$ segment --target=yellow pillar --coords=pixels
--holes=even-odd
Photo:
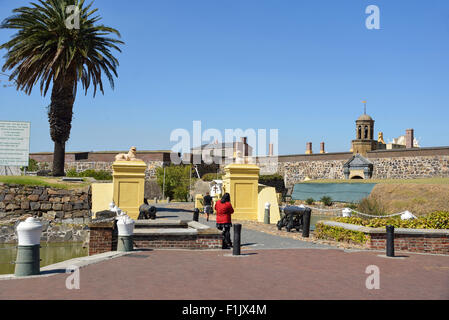
[[[258,182],[260,169],[257,165],[251,164],[230,164],[224,168],[225,173],[223,186],[225,190],[224,192],[228,192],[231,197],[231,203],[234,209],[234,213],[232,216],[234,219],[257,220],[258,212]]]
[[[145,175],[146,165],[144,161],[115,161],[112,166],[113,170],[113,199],[115,203],[121,210],[126,212],[132,219],[138,219],[139,207],[143,204],[144,198]]]

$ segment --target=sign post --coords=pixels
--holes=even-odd
[[[28,167],[29,163],[30,130],[30,122],[0,121],[0,168],[4,167],[4,174],[8,175],[8,167],[14,167],[18,169],[21,167]],[[13,171],[9,168],[9,171],[14,174]],[[20,170],[15,170],[16,172],[20,172]]]

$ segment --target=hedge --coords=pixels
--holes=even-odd
[[[349,230],[339,227],[325,225],[321,223],[317,223],[315,227],[315,236],[320,239],[327,239],[339,241],[353,242],[359,244],[365,244],[368,239],[364,232]]]
[[[376,228],[383,227],[390,225],[394,226],[396,228],[428,229],[449,229],[449,212],[445,211],[437,211],[424,216],[422,216],[415,219],[405,220],[401,220],[400,216],[393,217],[389,218],[377,218],[367,219],[356,217],[338,217],[333,219],[334,221]]]

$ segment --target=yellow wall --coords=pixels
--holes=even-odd
[[[112,164],[113,170],[113,196],[115,204],[123,211],[127,213],[132,219],[137,219],[139,214],[139,207],[143,204],[144,198],[145,173],[146,165],[144,161],[117,161]]]
[[[260,167],[252,164],[231,164],[225,167],[224,187],[226,192],[230,193],[231,199],[231,203],[234,209],[233,219],[252,220],[257,220],[257,209],[258,205],[257,201],[258,195],[258,183]]]
[[[94,219],[96,212],[105,210],[109,210],[109,205],[113,200],[113,183],[92,183],[92,211]]]
[[[271,204],[270,209],[270,224],[276,224],[280,219],[279,205],[278,204],[276,191],[274,187],[270,187],[261,185],[259,185],[258,202],[258,214],[257,218],[258,222],[264,222],[265,208],[265,203],[269,202]]]

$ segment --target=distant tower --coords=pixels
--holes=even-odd
[[[376,150],[377,142],[373,139],[374,129],[374,120],[370,116],[366,114],[366,101],[363,101],[365,105],[364,106],[364,114],[359,117],[356,121],[356,139],[352,140],[352,150],[353,154],[360,154],[366,156],[368,151]]]

